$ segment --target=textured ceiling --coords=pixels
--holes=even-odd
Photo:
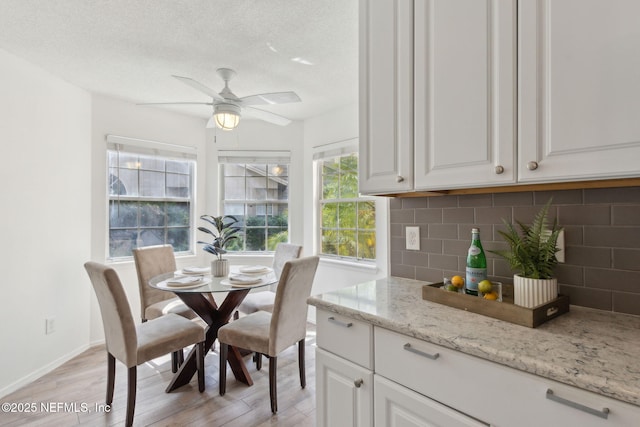
[[[207,96],[171,77],[177,75],[190,77],[219,92],[224,84],[214,71],[221,67],[234,68],[238,74],[229,84],[238,97],[267,92],[294,91],[302,98],[302,103],[259,107],[295,120],[311,117],[357,100],[357,16],[358,0],[0,0],[0,48],[39,66],[73,84],[95,93],[103,94],[135,102],[210,101]],[[165,108],[205,118],[211,115],[211,107],[204,106],[140,107],[141,108]]]

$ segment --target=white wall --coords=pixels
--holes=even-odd
[[[317,271],[312,294],[315,295],[374,279],[386,277],[388,269],[388,198],[376,198],[376,251],[377,257],[374,269],[363,268],[352,265],[333,262],[322,259]],[[311,170],[314,149],[325,145],[358,138],[358,104],[352,104],[329,112],[325,114],[305,121],[304,125],[304,140],[305,150],[303,159],[305,167]],[[315,183],[313,174],[308,173],[304,175],[303,203],[304,207],[303,215],[305,219],[304,234],[304,243],[305,253],[316,253],[317,241],[316,227],[312,222],[318,209],[314,198],[314,187]],[[315,322],[315,311],[312,306],[309,311],[309,319]]]
[[[88,347],[89,329],[89,287],[83,265],[90,257],[91,208],[90,204],[91,136],[90,128],[91,102],[90,94],[0,49],[0,143],[2,147],[2,166],[0,170],[2,208],[0,212],[0,257],[2,264],[2,294],[0,316],[0,340],[2,347],[0,354],[0,396],[5,395],[47,372]],[[45,321],[47,317],[55,317],[55,332],[45,336]]]
[[[92,115],[91,119],[92,135],[91,139],[92,149],[92,220],[91,249],[93,261],[106,262],[108,242],[107,222],[108,218],[106,173],[106,135],[111,134],[115,135],[193,147],[197,147],[196,186],[196,219],[207,210],[204,204],[207,175],[205,163],[208,148],[205,142],[205,130],[206,120],[178,114],[151,107],[136,105],[109,97],[94,95],[92,99]],[[139,293],[136,273],[133,261],[114,263],[113,267],[117,270],[127,293],[135,320],[140,318]],[[91,322],[90,337],[91,343],[102,342],[104,338],[100,313],[96,298],[92,291],[91,296]],[[199,247],[193,256],[177,257],[178,267],[201,263]]]

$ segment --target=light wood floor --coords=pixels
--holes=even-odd
[[[205,360],[206,390],[199,394],[195,375],[190,383],[171,393],[163,392],[172,377],[169,357],[157,359],[150,363],[138,367],[137,395],[134,426],[199,426],[203,425],[233,427],[264,426],[315,426],[315,325],[309,324],[307,329],[306,348],[306,372],[307,384],[305,389],[300,388],[297,357],[297,346],[290,347],[278,357],[278,414],[273,416],[270,411],[268,381],[268,359],[264,358],[262,369],[258,372],[250,356],[244,358],[255,385],[249,387],[236,381],[229,368],[227,374],[227,390],[225,396],[220,396],[218,390],[218,353],[209,352]],[[124,425],[126,409],[126,369],[120,362],[116,362],[116,380],[114,397],[111,412],[96,411],[96,405],[104,405],[106,388],[106,353],[102,345],[90,349],[27,386],[1,399],[2,403],[34,403],[38,406],[35,413],[12,413],[0,412],[0,426],[101,426]],[[42,410],[41,403],[58,408],[58,412]],[[220,348],[216,342],[216,351]]]

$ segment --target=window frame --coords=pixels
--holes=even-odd
[[[171,229],[186,228],[188,235],[188,249],[180,251],[173,250],[176,256],[195,255],[196,245],[195,231],[196,225],[197,162],[197,148],[192,147],[111,135],[107,135],[106,163],[106,244],[105,253],[107,262],[125,262],[133,260],[133,255],[123,256],[115,256],[111,254],[111,233],[113,229],[111,225],[111,208],[112,202],[163,203],[164,225],[150,228],[163,230],[163,244],[167,244],[167,235]],[[166,190],[167,174],[175,174],[188,177],[190,194],[188,197],[170,196],[135,196],[116,194],[111,194],[111,177],[110,152],[136,156],[156,157],[164,161],[188,162],[189,172],[183,173],[167,171],[166,162],[163,171],[148,169],[154,172],[159,172],[163,174],[164,184]],[[170,226],[168,222],[166,205],[171,203],[187,203],[189,207],[188,222],[187,226]],[[141,209],[137,211],[138,216],[135,227],[117,227],[114,229],[131,229],[142,230],[146,228],[140,224]],[[133,247],[138,247],[137,242]],[[138,174],[142,171],[138,168]]]
[[[268,249],[269,228],[268,217],[273,216],[273,205],[284,205],[287,213],[287,242],[291,241],[290,199],[289,195],[291,172],[291,157],[289,151],[220,151],[218,156],[219,174],[219,204],[222,215],[236,215],[226,211],[226,205],[244,205],[244,211],[241,232],[245,237],[247,228],[265,229],[265,250],[246,250],[246,236],[243,240],[244,250],[228,250],[227,255],[232,256],[244,256],[271,255],[275,251]],[[287,167],[287,200],[270,198],[258,199],[246,199],[247,193],[244,199],[226,199],[225,188],[225,165],[264,165],[266,172],[264,176],[265,181],[269,179],[268,167],[282,165]],[[259,216],[265,218],[264,225],[248,227],[246,223],[247,206],[252,204],[257,205],[264,205],[265,212]],[[246,180],[250,176],[243,174],[245,191],[247,187]]]
[[[328,199],[323,199],[324,191],[324,186],[322,162],[327,161],[345,156],[355,155],[358,159],[358,165],[360,160],[357,146],[351,144],[338,144],[337,148],[333,147],[317,152],[314,156],[314,184],[316,219],[315,229],[316,253],[322,258],[328,260],[368,266],[376,265],[377,259],[377,244],[374,258],[357,257],[325,253],[323,251],[323,205],[327,203],[351,203],[372,202],[375,216],[374,227],[370,229],[365,229],[369,232],[373,232],[377,240],[377,214],[376,197],[363,195],[359,191],[355,197]],[[356,234],[355,241],[358,242],[358,238],[357,234],[359,230],[365,230],[359,228],[356,219],[356,227],[353,229]]]

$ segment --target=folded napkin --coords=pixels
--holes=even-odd
[[[240,268],[239,270],[241,273],[252,274],[266,273],[270,271],[270,267],[255,265],[257,266],[245,266]]]
[[[206,274],[210,272],[210,267],[197,267],[191,266],[193,267],[186,267],[182,269],[182,273],[187,274]]]
[[[258,278],[239,274],[229,275],[229,282],[233,284],[255,284],[260,282],[262,278]]]
[[[202,282],[203,278],[202,276],[184,276],[182,277],[176,277],[169,279],[165,282],[167,286],[173,287],[188,286],[196,284]]]

